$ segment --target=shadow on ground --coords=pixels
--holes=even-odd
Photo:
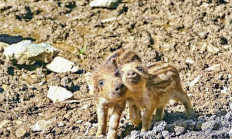
[[[35,39],[28,37],[25,38],[21,36],[11,36],[7,34],[0,34],[0,42],[4,42],[8,44],[12,44],[17,43],[23,40],[28,40],[35,41]]]

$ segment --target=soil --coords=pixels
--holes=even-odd
[[[2,0],[0,4],[0,41],[11,44],[28,39],[35,41],[35,43],[46,42],[51,44],[60,50],[59,55],[72,61],[81,68],[77,73],[67,73],[59,74],[48,71],[43,64],[37,63],[31,67],[13,64],[4,57],[2,47],[0,50],[0,121],[9,120],[7,124],[0,128],[0,138],[17,138],[15,133],[20,127],[27,131],[22,138],[95,138],[97,127],[96,108],[92,96],[88,94],[87,85],[83,74],[97,68],[109,54],[122,47],[136,51],[146,65],[157,61],[164,60],[176,66],[180,72],[183,87],[188,93],[198,117],[196,121],[218,121],[218,127],[206,132],[201,129],[193,128],[186,128],[179,135],[177,131],[168,130],[170,138],[229,138],[229,131],[232,124],[231,120],[226,120],[226,115],[231,111],[232,91],[231,87],[232,61],[232,16],[231,11],[232,3],[227,0],[183,0],[179,1],[175,0],[156,1],[152,0],[141,1],[137,0],[122,0],[117,9],[97,8],[91,8],[88,0]],[[46,97],[50,85],[62,86],[71,91],[78,102],[64,102],[54,103]],[[170,126],[175,126],[175,122],[179,120],[187,121],[183,105],[172,101],[165,109],[164,121]],[[120,123],[119,136],[123,138],[141,130],[133,128],[128,118],[128,110],[125,111]],[[29,127],[41,119],[54,121],[44,131],[35,132]],[[145,136],[139,133],[137,137],[152,138],[164,138],[163,132],[158,132],[152,136]],[[116,16],[116,20],[102,23],[103,19],[112,18]],[[198,77],[199,81],[191,86],[190,83]],[[194,61],[186,64],[186,59]],[[221,65],[215,67],[216,63]]]

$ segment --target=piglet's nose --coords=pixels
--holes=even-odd
[[[115,93],[119,93],[119,94],[123,91],[125,87],[124,84],[117,84],[115,87]]]
[[[127,78],[135,78],[137,75],[135,71],[131,70],[127,73]]]

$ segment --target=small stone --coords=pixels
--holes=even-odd
[[[203,75],[199,75],[195,78],[193,78],[195,79],[191,81],[189,85],[190,88],[194,86],[195,86],[195,84],[199,81],[202,76]]]
[[[107,23],[112,22],[116,20],[116,17],[112,17],[114,18],[109,18],[101,20],[101,23]]]
[[[4,120],[0,122],[0,128],[3,128],[6,124],[10,122],[9,120]]]
[[[206,71],[215,71],[216,69],[216,71],[220,69],[220,64],[216,64],[212,66],[211,66],[206,69]]]
[[[169,136],[169,131],[165,130],[163,131],[162,132],[162,136],[165,138]]]
[[[188,64],[193,64],[194,62],[195,61],[189,58],[188,58],[184,61]]]
[[[216,119],[216,115],[212,115],[209,119],[210,120],[215,120]]]
[[[84,121],[80,120],[79,120],[75,123],[80,124]]]
[[[232,112],[231,111],[229,112],[225,115],[225,117],[228,121],[232,121]]]
[[[62,123],[61,121],[58,125],[59,127],[63,127],[64,125],[63,121]]]
[[[232,127],[229,132],[229,136],[232,137]]]
[[[93,128],[98,126],[98,124],[96,123],[94,123],[92,124]]]
[[[24,122],[23,121],[17,120],[14,122],[18,125],[20,125]]]
[[[227,87],[223,87],[223,90],[222,88],[221,93],[227,94],[228,92],[228,88]]]
[[[76,72],[78,71],[78,67],[77,66],[76,67],[74,63],[64,58],[60,57],[55,57],[55,58],[52,62],[47,65],[46,64],[46,68],[54,72],[58,73],[62,73],[70,71],[71,72]]]
[[[210,122],[206,122],[202,124],[201,129],[204,131],[208,131],[217,130],[219,127],[220,126],[219,123],[218,123],[214,121],[208,121]]]
[[[47,97],[49,98],[54,102],[59,101],[63,101],[72,97],[73,95],[71,92],[62,87],[56,86],[50,86],[48,92]]]
[[[222,48],[226,50],[230,50],[231,49],[231,45],[223,45]]]
[[[117,0],[92,0],[94,1],[90,2],[90,7],[94,7],[109,8],[117,8],[118,4],[119,1]]]
[[[90,105],[91,104],[87,104],[81,107],[83,108],[80,109],[86,110]]]
[[[189,97],[193,97],[193,94],[191,93],[187,93],[188,98]]]
[[[91,123],[89,122],[87,122],[83,125],[87,126],[91,126]]]
[[[196,124],[196,122],[192,120],[189,120],[185,121],[185,122],[187,126],[187,129],[191,131],[193,131]]]
[[[167,124],[165,121],[159,121],[161,122],[156,122],[153,128],[153,132],[155,133],[160,132],[164,130]]]
[[[37,123],[29,127],[33,130],[31,131],[42,131],[47,129],[48,125],[52,123],[51,121],[41,120],[40,120],[36,122]]]
[[[20,42],[19,43],[13,44],[9,46],[4,49],[4,55],[10,59],[16,61],[18,65],[19,64],[31,65],[33,64],[37,61],[47,63],[49,63],[54,56],[58,54],[58,50],[54,47],[49,44],[46,43],[34,44],[29,40],[25,40]]]
[[[184,134],[185,130],[185,128],[180,126],[176,126],[174,129],[177,136],[182,135],[180,134]]]
[[[217,53],[221,50],[220,49],[211,45],[207,45],[207,51],[211,53]]]
[[[18,138],[22,137],[26,134],[26,130],[22,128],[18,128],[15,133],[16,137]]]

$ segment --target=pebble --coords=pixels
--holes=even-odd
[[[50,86],[48,92],[47,97],[51,99],[54,103],[57,101],[63,101],[67,99],[72,97],[73,95],[71,92],[62,87],[56,86]]]
[[[212,45],[207,45],[207,51],[211,53],[217,53],[221,50],[219,48],[215,47]]]
[[[232,127],[229,132],[229,136],[232,137]]]
[[[168,124],[164,121],[159,121],[161,122],[156,122],[153,128],[153,132],[155,133],[163,131],[167,125]]]
[[[18,128],[15,132],[16,137],[18,138],[22,137],[26,134],[26,130],[22,128]]]
[[[225,117],[228,121],[232,121],[232,112],[231,111],[229,112],[225,115]]]
[[[9,120],[4,120],[0,122],[0,128],[3,128],[6,124],[10,122]]]
[[[183,134],[184,134],[185,130],[185,128],[180,126],[176,126],[174,129],[177,136]]]
[[[46,68],[50,70],[51,71],[58,73],[62,73],[69,72],[69,71],[72,72],[77,72],[79,68],[72,62],[62,57],[58,57],[60,56],[56,57],[55,58],[51,63],[50,63],[46,65]]]
[[[42,131],[47,129],[48,125],[52,123],[51,121],[41,120],[38,121],[33,125],[29,127],[33,130],[31,131]]]
[[[4,49],[4,55],[10,59],[11,60],[15,60],[17,63],[18,64],[32,65],[33,64],[37,61],[43,62],[45,63],[49,63],[55,55],[57,55],[59,51],[54,47],[49,44],[46,43],[34,44],[30,41],[32,40],[24,40],[18,43],[14,44],[13,44],[9,46]]]
[[[79,120],[75,123],[80,124],[84,121],[80,120]]]
[[[169,131],[165,130],[163,131],[162,132],[162,136],[165,138],[169,136]]]
[[[213,130],[217,130],[219,127],[219,123],[218,123],[214,121],[209,121],[204,123],[203,123],[201,127],[202,130],[205,131],[210,131],[211,132]]]
[[[203,75],[199,75],[195,78],[193,78],[195,79],[191,81],[189,85],[190,88],[194,86],[195,86],[195,84],[199,81],[202,76]]]
[[[94,7],[109,8],[113,8],[111,9],[116,8],[117,8],[119,0],[92,0],[94,1],[90,2],[90,7]]]
[[[216,64],[212,66],[211,66],[206,69],[206,71],[215,71],[216,69],[216,71],[220,69],[220,64]]]
[[[89,109],[90,104],[87,104],[83,106],[82,105],[81,109],[86,110],[88,107]]]
[[[188,58],[184,61],[188,64],[193,64],[195,61],[189,58]]]
[[[232,103],[230,103],[229,106],[232,111]]]
[[[65,124],[62,122],[61,121],[58,125],[59,127],[63,127]]]
[[[228,88],[227,87],[223,87],[223,90],[222,88],[221,93],[223,93],[227,94],[228,92]]]

